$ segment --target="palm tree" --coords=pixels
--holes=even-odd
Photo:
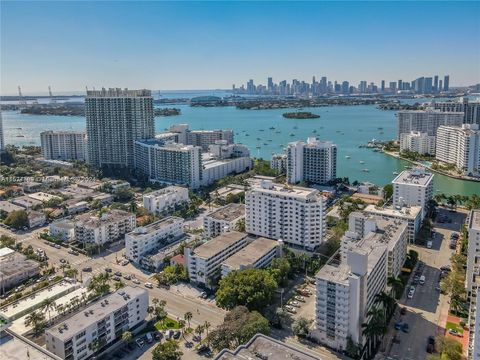
[[[204,331],[204,326],[200,325],[198,325],[195,329],[195,333],[199,336],[201,342],[201,338]]]
[[[114,283],[114,287],[116,291],[117,290],[123,287],[125,287],[125,283],[121,281],[117,281]]]
[[[206,331],[206,335],[208,340],[208,333],[209,335],[208,331],[211,326],[211,324],[207,321],[205,321],[203,325],[203,326]]]
[[[51,319],[50,315],[50,311],[56,309],[56,304],[54,300],[50,298],[47,298],[42,302],[41,307],[42,311],[47,312],[48,312],[49,318],[49,323]]]
[[[153,298],[152,301],[153,305],[156,306],[157,306],[158,302],[159,304],[159,299],[157,298]]]
[[[178,322],[182,335],[183,338],[186,342],[185,335],[185,328],[186,322],[183,320],[179,320]]]
[[[400,296],[403,290],[403,283],[401,279],[400,278],[391,276],[387,279],[387,283],[390,287],[390,292],[392,296],[392,297],[397,298]]]
[[[133,334],[129,331],[124,331],[122,334],[122,341],[125,345],[129,345],[133,339]]]
[[[32,325],[36,334],[38,334],[45,326],[45,317],[42,312],[38,311],[32,311],[25,319],[25,326],[29,326]]]
[[[188,328],[190,328],[190,322],[193,316],[193,314],[189,311],[185,313],[184,316],[185,321],[189,322],[188,323]]]
[[[385,319],[389,318],[396,304],[396,302],[394,298],[393,298],[388,294],[383,291],[380,293],[375,295],[375,303],[377,303],[381,304],[384,311],[384,315]]]

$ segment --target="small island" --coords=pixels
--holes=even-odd
[[[320,118],[320,115],[314,114],[310,112],[286,112],[288,113],[283,113],[283,117],[289,119],[309,119]]]
[[[157,116],[173,116],[180,115],[181,111],[180,109],[176,108],[160,108],[154,110],[154,115]]]

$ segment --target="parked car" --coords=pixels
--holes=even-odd
[[[451,271],[451,270],[450,266],[443,266],[439,269],[442,271],[447,271],[447,272]]]
[[[401,328],[402,331],[406,333],[409,333],[409,325],[406,323],[404,323]]]
[[[59,244],[55,244],[54,247],[57,249],[61,249],[61,246]]]
[[[427,241],[427,243],[426,247],[429,249],[431,249],[433,245],[433,242],[431,241]]]
[[[118,271],[117,270],[114,274],[117,276],[121,277],[122,275],[122,273]]]
[[[127,280],[131,280],[132,278],[133,277],[129,274],[125,274],[124,276],[123,274],[123,278]]]
[[[449,329],[448,333],[454,336],[461,337],[463,337],[463,335],[456,330],[454,329]]]
[[[435,350],[435,338],[433,336],[429,336],[427,340],[427,346],[426,351],[429,353],[433,353]]]
[[[300,307],[300,303],[297,301],[291,301],[290,300],[289,305],[296,307]]]
[[[148,282],[147,282],[143,285],[146,287],[150,289],[154,288],[153,287],[153,284]]]
[[[287,312],[295,314],[296,312],[295,308],[291,306],[287,305],[286,304],[285,308]]]
[[[164,335],[160,332],[155,332],[154,336],[156,340],[161,340],[163,336]]]
[[[66,260],[62,258],[61,260],[60,258],[60,263],[65,264],[66,262]]]
[[[412,289],[414,290],[410,289],[407,296],[408,299],[412,299],[414,295],[415,291],[415,288]]]
[[[302,302],[305,302],[305,298],[302,296],[297,296],[299,295],[295,296],[295,299]]]
[[[402,315],[405,315],[407,312],[407,308],[406,307],[402,307],[400,311],[401,316]]]
[[[135,340],[136,343],[139,348],[142,348],[144,344],[144,341],[141,339],[139,338]]]
[[[112,279],[115,281],[120,281],[121,279],[121,278],[117,276],[113,276]]]
[[[397,321],[394,325],[395,330],[401,330],[402,328],[402,323],[401,321]]]
[[[178,330],[174,332],[173,337],[176,341],[177,340],[180,338],[181,334],[182,333]]]
[[[138,285],[139,283],[140,285],[140,281],[139,280],[134,278],[133,280],[132,278],[132,281],[133,283]]]
[[[108,273],[111,273],[112,271],[112,269],[111,268],[107,268],[104,270]]]
[[[145,335],[146,340],[148,343],[152,343],[154,339],[151,333],[152,332],[147,332]]]
[[[123,266],[125,266],[129,264],[129,260],[126,259],[122,261],[121,264]]]
[[[88,266],[89,267],[84,267],[82,270],[82,271],[87,272],[91,272],[92,271],[92,267]]]

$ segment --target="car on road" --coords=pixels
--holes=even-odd
[[[132,278],[133,277],[129,274],[125,274],[124,276],[123,274],[123,278],[127,280],[131,280]]]
[[[91,272],[92,271],[92,267],[88,266],[89,267],[84,267],[82,270],[82,271],[87,272]]]
[[[151,333],[152,332],[148,332],[145,334],[145,338],[148,343],[152,343],[154,339]]]
[[[424,285],[425,283],[426,278],[425,277],[423,274],[419,279],[419,283],[420,285]]]
[[[136,339],[135,341],[138,347],[141,348],[143,347],[144,343],[144,341],[143,340],[139,338],[140,339]]]
[[[122,276],[122,273],[118,271],[117,271],[113,274],[120,277]]]
[[[431,249],[433,245],[433,242],[431,241],[427,241],[427,243],[426,247],[429,249]]]
[[[60,263],[65,264],[66,262],[66,260],[62,258],[61,260],[60,258]]]
[[[200,295],[200,296],[202,299],[206,299],[208,296],[209,295],[205,292],[202,292]]]
[[[106,267],[105,272],[110,273],[112,272],[112,269],[111,268],[107,268]]]
[[[299,307],[301,306],[299,302],[297,301],[291,301],[290,300],[289,305],[296,307],[300,308]]]
[[[121,264],[123,266],[125,266],[129,264],[129,260],[126,259],[122,261]]]
[[[162,333],[157,331],[158,332],[155,332],[154,336],[156,340],[161,340],[163,338],[163,334]]]
[[[407,297],[408,299],[412,299],[414,295],[415,291],[415,287],[412,286],[409,291]]]
[[[302,296],[297,296],[299,295],[295,296],[295,300],[302,301],[300,302],[305,302],[305,298]]]
[[[61,246],[59,244],[55,244],[54,247],[57,249],[61,249]]]
[[[178,340],[180,338],[181,334],[182,333],[178,330],[174,332],[173,337],[174,339]]]
[[[439,268],[441,269],[439,270],[443,271],[450,272],[451,270],[450,266],[443,266]]]
[[[117,276],[113,276],[112,279],[115,281],[121,281],[121,278]]]
[[[170,337],[172,337],[174,333],[173,330],[166,330],[164,333],[166,341],[167,340],[172,338]]]
[[[401,321],[397,321],[394,325],[395,330],[401,330],[402,328],[402,323]]]
[[[139,283],[140,285],[140,281],[139,280],[134,278],[133,280],[132,278],[132,281],[133,283],[138,285]]]
[[[153,288],[153,284],[148,282],[147,282],[143,285],[147,288],[152,289]]]
[[[402,307],[400,311],[401,316],[402,315],[405,315],[407,312],[407,308],[406,307]]]
[[[406,323],[404,323],[401,328],[402,331],[406,333],[409,333],[410,329],[409,330],[409,325]]]

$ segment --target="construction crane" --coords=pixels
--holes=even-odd
[[[51,87],[49,84],[48,89],[50,99],[50,103],[52,103],[52,104],[56,103],[56,99],[54,99],[51,89]]]
[[[22,87],[18,86],[19,102],[20,106],[23,107],[27,106],[27,103],[22,93],[21,88]]]

